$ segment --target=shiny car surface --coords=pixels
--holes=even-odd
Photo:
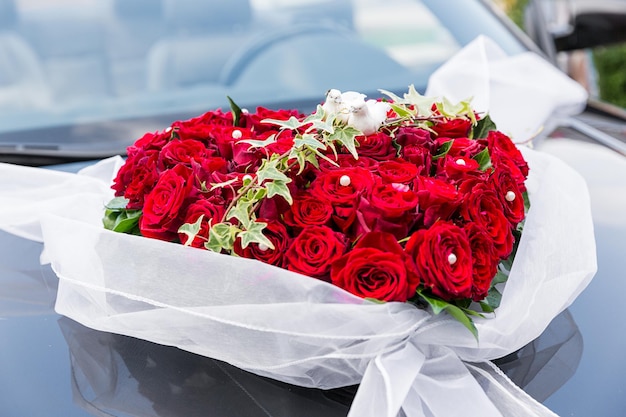
[[[227,1],[163,0],[0,0],[0,161],[39,166],[60,163],[49,168],[74,172],[96,159],[124,153],[126,147],[145,132],[163,129],[175,120],[190,117],[212,108],[228,108],[227,95],[244,107],[285,107],[311,111],[330,87],[361,91],[375,98],[377,87],[401,93],[410,83],[423,90],[432,71],[481,33],[493,38],[509,55],[538,49],[485,2],[474,0],[297,0],[231,0]],[[328,391],[301,388],[253,375],[221,362],[146,341],[89,329],[54,312],[57,278],[48,266],[40,266],[41,245],[0,231],[0,415],[9,417],[84,416],[346,416],[356,386]],[[626,163],[619,151],[626,121],[617,111],[587,113],[547,136],[536,147],[565,159],[587,179],[591,193],[600,270],[586,291],[533,343],[496,362],[513,381],[560,415],[623,416],[626,409],[624,360],[626,338],[621,330],[624,316],[622,305],[626,217]]]

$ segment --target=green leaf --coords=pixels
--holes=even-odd
[[[484,149],[473,157],[473,159],[477,161],[479,165],[479,170],[484,171],[492,167],[492,162],[490,156],[489,151],[487,147],[484,148]]]
[[[105,208],[109,210],[121,210],[126,209],[127,205],[129,201],[127,198],[123,197],[116,197],[111,200],[105,205]]]
[[[356,159],[358,159],[358,154],[356,148],[357,146],[356,137],[362,135],[362,132],[352,127],[348,126],[343,126],[340,128],[336,129],[333,134],[329,135],[328,140],[337,142],[344,146],[352,155]]]
[[[239,140],[238,143],[242,143],[249,144],[251,149],[252,148],[264,148],[271,144],[275,143],[276,142],[275,137],[276,135],[272,134],[274,135],[270,135],[267,139],[263,140],[252,140],[254,139]]]
[[[210,190],[212,191],[218,188],[222,188],[230,185],[238,181],[237,177],[232,179],[221,183],[211,183],[211,188]]]
[[[303,124],[312,124],[311,129],[320,130],[329,133],[334,133],[334,128],[335,114],[326,115],[321,105],[318,105],[316,111],[304,119]]]
[[[469,117],[472,122],[472,124],[476,124],[476,118],[473,110],[471,106],[471,99],[465,100],[455,104],[451,102],[445,97],[444,97],[441,103],[437,103],[437,108],[441,114],[449,118],[457,118],[460,116],[465,116]]]
[[[204,218],[204,214],[202,214],[195,223],[186,223],[179,227],[178,232],[184,234],[187,238],[183,244],[186,246],[192,245],[191,244],[201,229],[201,225]]]
[[[291,181],[291,179],[278,169],[277,166],[280,161],[277,159],[271,159],[269,160],[265,160],[261,166],[257,171],[257,179],[259,184],[261,184],[267,180],[276,180],[283,181],[287,183]]]
[[[453,143],[453,139],[448,141],[444,142],[438,150],[437,154],[435,154],[431,159],[436,160],[445,157],[451,148]]]
[[[240,199],[235,206],[234,206],[227,212],[226,221],[234,218],[238,220],[244,227],[247,227],[251,221],[250,216],[250,209],[254,202],[246,201]]]
[[[423,289],[418,288],[417,292],[431,307],[435,315],[439,314],[443,311],[445,311],[462,324],[469,330],[478,342],[478,332],[473,321],[468,314],[471,310],[464,309],[436,297],[425,295]]]
[[[233,125],[235,126],[239,126],[242,110],[234,101],[231,97],[227,96],[226,96],[230,106],[232,114],[233,114]]]
[[[261,232],[267,227],[267,223],[261,222],[251,222],[245,230],[238,233],[237,237],[241,238],[241,244],[242,248],[246,248],[250,243],[264,244],[266,246],[271,249],[275,248],[271,241]]]
[[[472,130],[471,138],[475,139],[479,139],[486,138],[491,130],[492,131],[497,130],[496,124],[492,120],[488,114],[485,117],[479,120]]]
[[[240,230],[233,225],[228,223],[217,223],[210,228],[209,233],[209,238],[204,247],[212,251],[219,253],[223,250],[227,251],[231,251],[233,247],[236,233]]]
[[[527,212],[530,210],[531,204],[529,196],[527,191],[523,191],[522,194],[524,201],[525,212]]]
[[[480,302],[481,308],[486,312],[493,312],[499,307],[502,298],[502,294],[493,286],[489,291],[486,298]]]
[[[139,230],[138,225],[142,212],[141,210],[111,209],[107,209],[103,218],[103,226],[107,229],[116,232],[131,234],[139,234]]]
[[[412,83],[409,87],[408,93],[404,93],[404,102],[410,104],[414,105],[418,111],[418,115],[427,117],[433,114],[432,107],[436,100],[434,98],[421,95],[415,88]]]
[[[305,148],[314,149],[326,149],[327,147],[325,144],[317,139],[316,135],[310,134],[305,134],[303,135],[297,135],[294,139],[294,148],[299,149]]]
[[[393,103],[390,105],[392,109],[399,117],[404,118],[410,117],[414,116],[413,112],[412,112],[404,106]]]
[[[281,196],[291,205],[293,202],[293,200],[289,189],[284,181],[275,180],[264,184],[267,191],[267,198],[271,198],[277,195]]]
[[[308,123],[300,122],[296,117],[292,116],[288,120],[266,119],[262,120],[261,123],[273,124],[278,126],[282,128],[293,130],[297,129],[307,124]]]

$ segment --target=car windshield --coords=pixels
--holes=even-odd
[[[74,146],[102,147],[121,135],[125,145],[147,130],[160,129],[176,118],[194,115],[209,109],[228,106],[227,95],[243,106],[276,106],[284,104],[300,107],[321,101],[329,88],[360,91],[374,97],[378,88],[401,93],[411,84],[423,90],[431,73],[449,57],[481,33],[493,38],[511,55],[526,49],[482,1],[442,0],[228,0],[0,0],[0,149],[56,149],[57,142],[75,142]],[[105,131],[87,126],[107,121],[116,121],[116,129]],[[141,124],[128,122],[142,120]]]

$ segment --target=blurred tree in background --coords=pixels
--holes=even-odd
[[[593,60],[593,64],[595,68],[597,87],[599,91],[599,98],[622,107],[626,107],[626,44],[620,44],[595,48],[592,52]],[[494,0],[517,25],[523,29],[524,14],[524,10],[530,0]]]
[[[594,50],[593,57],[595,67],[598,74],[598,83],[600,98],[604,100],[622,107],[626,107],[626,45],[623,44],[614,46],[597,48]]]

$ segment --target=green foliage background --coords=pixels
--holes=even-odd
[[[620,44],[595,48],[593,51],[593,60],[597,74],[597,79],[600,99],[617,105],[622,107],[626,107],[626,44]],[[497,3],[501,5],[507,14],[519,27],[523,29],[523,19],[524,9],[530,0],[498,0]]]
[[[626,43],[608,47],[596,48],[593,53],[594,62],[598,75],[598,84],[600,92],[600,98],[604,100],[622,107],[626,107]]]

